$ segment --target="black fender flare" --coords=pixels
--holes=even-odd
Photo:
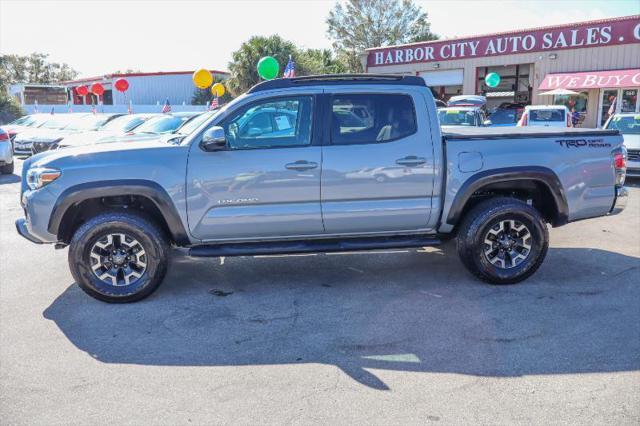
[[[477,173],[466,180],[457,192],[447,216],[446,222],[451,225],[457,224],[461,218],[463,210],[467,202],[475,192],[488,185],[501,182],[520,181],[534,181],[545,185],[553,196],[558,214],[553,223],[554,226],[559,226],[568,223],[569,214],[569,210],[564,189],[557,175],[550,168],[539,166],[522,166],[520,167],[511,167],[488,170]]]
[[[85,200],[112,196],[133,195],[143,196],[151,200],[162,214],[174,241],[179,245],[190,245],[189,237],[176,208],[171,198],[164,188],[155,182],[142,179],[123,179],[84,183],[72,186],[64,190],[58,197],[52,211],[48,225],[48,230],[51,234],[58,235],[66,212],[73,206]]]

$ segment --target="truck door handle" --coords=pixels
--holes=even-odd
[[[310,162],[305,160],[298,160],[298,161],[291,163],[286,164],[285,167],[286,168],[290,170],[294,170],[301,171],[313,169],[318,167],[318,163],[314,162]]]
[[[412,156],[406,156],[406,157],[396,160],[396,164],[404,166],[417,166],[426,163],[426,159],[422,157]]]

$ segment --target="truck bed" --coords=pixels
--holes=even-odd
[[[559,137],[557,136],[570,137],[605,136],[619,135],[619,130],[610,129],[567,128],[535,127],[466,127],[460,126],[460,128],[443,130],[442,135],[445,140],[467,139],[493,139],[516,138],[547,137]]]

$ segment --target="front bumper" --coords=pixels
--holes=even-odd
[[[39,239],[35,236],[29,232],[26,219],[25,218],[21,218],[16,220],[15,224],[17,232],[23,237],[28,240],[34,243],[39,244],[45,243]]]
[[[615,215],[621,213],[625,208],[627,204],[629,196],[629,191],[624,187],[616,188],[616,195],[614,203],[609,213],[611,215]]]

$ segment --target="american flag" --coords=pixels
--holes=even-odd
[[[96,105],[92,103],[92,107],[91,111],[93,114],[97,114],[97,109]]]
[[[294,78],[295,76],[295,64],[292,60],[292,56],[290,54],[289,56],[289,60],[284,71],[283,77],[286,78]]]
[[[213,110],[219,107],[219,103],[218,98],[216,95],[211,102],[209,108],[209,110]]]
[[[161,111],[163,113],[167,113],[171,112],[171,106],[169,102],[168,98],[167,98],[163,107]]]

